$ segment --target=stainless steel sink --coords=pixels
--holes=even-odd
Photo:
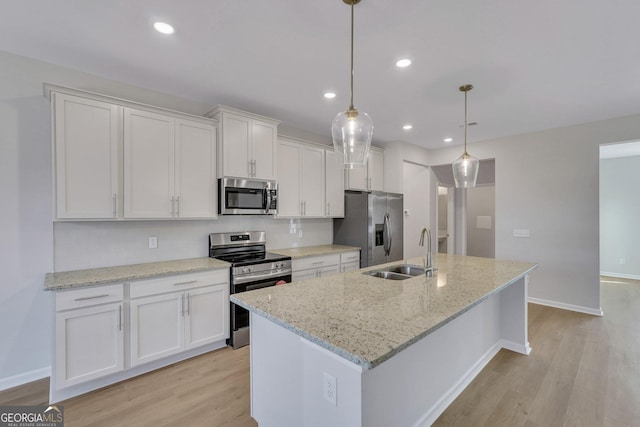
[[[412,277],[404,274],[399,274],[394,272],[388,271],[382,270],[384,271],[374,271],[364,272],[363,274],[369,275],[375,277],[391,280],[403,280],[411,278]]]
[[[398,273],[411,276],[417,276],[425,274],[425,268],[417,265],[412,265],[406,264],[404,265],[400,265],[393,267],[391,267],[387,270],[394,273]]]

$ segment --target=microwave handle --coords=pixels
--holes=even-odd
[[[265,210],[266,214],[270,214],[271,201],[272,199],[271,191],[267,189],[266,191],[265,189]]]

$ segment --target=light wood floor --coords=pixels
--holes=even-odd
[[[605,317],[597,317],[529,304],[529,338],[533,351],[529,357],[502,350],[433,425],[440,426],[523,426],[527,427],[576,426],[640,426],[640,282],[603,278],[601,295]],[[257,426],[249,414],[249,351],[246,347],[235,351],[226,348],[64,402],[66,426]],[[48,380],[43,380],[0,393],[0,405],[15,404],[47,404]]]

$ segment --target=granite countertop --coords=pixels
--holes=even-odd
[[[223,268],[229,268],[229,263],[212,258],[196,258],[119,266],[50,273],[45,275],[44,290],[58,290],[119,282],[126,282],[169,275],[198,272]]]
[[[395,262],[327,277],[317,278],[231,295],[233,302],[284,327],[350,361],[367,369],[371,369],[460,315],[490,296],[519,279],[537,267],[534,263],[494,260],[494,259],[437,254],[435,265],[438,269],[431,278],[422,275],[405,280],[389,280],[363,275],[362,271],[383,269],[386,265],[396,265],[403,262]],[[422,265],[423,257],[405,260],[409,264]]]
[[[326,255],[356,251],[360,251],[359,247],[348,246],[331,244],[332,245],[323,245],[303,247],[269,250],[269,252],[285,256],[289,256],[293,259],[298,259],[308,257]]]

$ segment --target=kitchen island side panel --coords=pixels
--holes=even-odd
[[[526,279],[523,277],[456,317],[448,323],[374,368],[367,370],[297,335],[292,331],[252,312],[251,376],[252,380],[252,414],[261,426],[419,426],[429,426],[463,390],[504,345],[528,348],[528,342],[518,342],[526,336],[526,302]],[[335,378],[336,405],[325,398],[324,373]]]

